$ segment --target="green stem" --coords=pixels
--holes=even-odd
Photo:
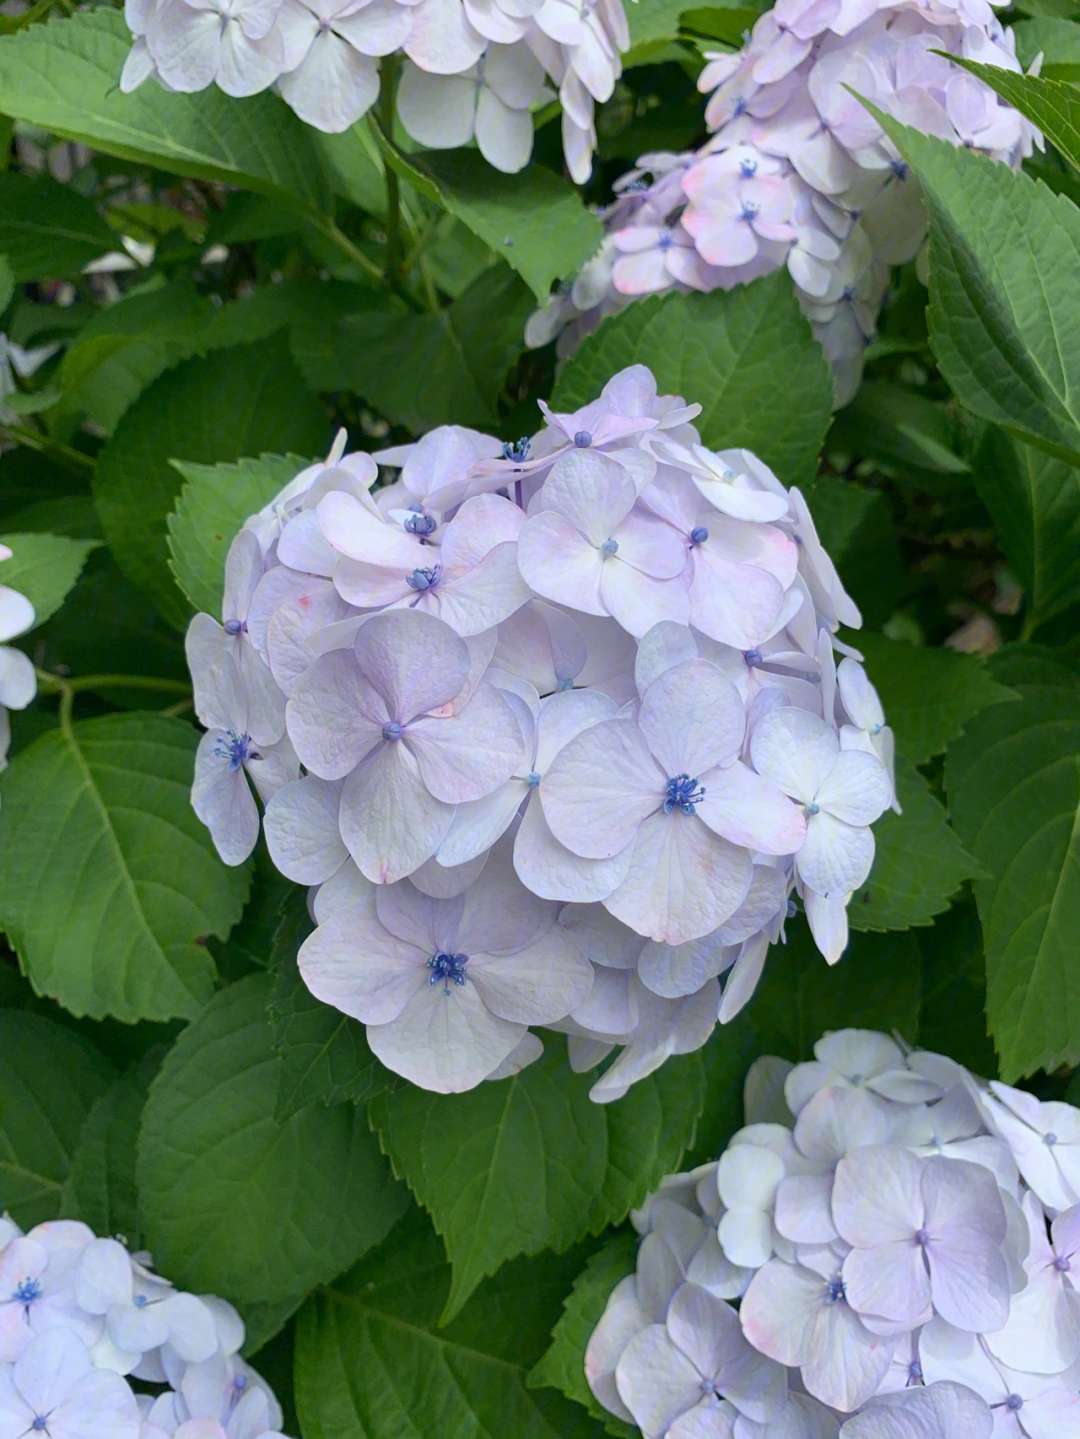
[[[70,736],[74,701],[76,694],[121,688],[182,696],[177,705],[169,707],[178,714],[192,702],[191,687],[187,682],[151,676],[115,674],[103,674],[84,676],[71,679],[53,674],[39,668],[34,669],[41,692],[59,695],[59,718],[61,729]]]
[[[16,442],[46,455],[80,474],[95,471],[95,462],[93,458],[62,443],[54,440],[40,431],[9,425],[0,426],[0,433]]]
[[[434,213],[428,218],[415,242],[402,263],[402,274],[407,276],[414,267],[418,264],[433,240],[441,217],[440,213]]]
[[[384,159],[384,170],[387,195],[385,280],[392,288],[396,285],[399,273],[399,260],[401,200],[399,179],[396,173]],[[398,57],[394,55],[385,58],[382,63],[381,86],[379,105],[379,121],[384,134],[389,138],[393,136],[394,92],[398,66]]]
[[[334,244],[364,273],[381,284],[384,278],[383,272],[337,225],[329,216],[321,214],[309,216],[309,222],[326,238]]]

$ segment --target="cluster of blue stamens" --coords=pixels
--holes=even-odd
[[[36,1279],[22,1279],[13,1292],[13,1299],[21,1304],[28,1305],[32,1303],[40,1297],[42,1292],[40,1282]]]
[[[406,581],[410,588],[422,592],[435,587],[439,582],[441,570],[441,566],[437,564],[430,568],[417,568],[413,570],[412,574],[406,577]]]
[[[443,991],[446,996],[450,995],[450,982],[462,987],[467,983],[465,970],[469,956],[459,953],[438,952],[428,960],[428,967],[432,972],[428,983],[433,986],[441,982],[444,986]]]
[[[251,737],[246,734],[241,735],[232,730],[227,730],[224,740],[219,740],[215,746],[214,753],[218,758],[227,759],[229,772],[236,772],[245,762],[258,760],[262,757],[252,747]]]
[[[507,441],[502,444],[502,458],[509,461],[520,463],[525,461],[530,453],[531,441],[528,437],[522,437],[515,442]]]
[[[825,1304],[832,1305],[846,1300],[846,1288],[843,1281],[839,1276],[828,1281],[825,1300]]]
[[[705,788],[698,788],[698,779],[683,773],[668,779],[664,804],[664,812],[670,814],[677,809],[687,815],[695,815],[696,805],[705,798]]]
[[[437,520],[432,516],[417,511],[408,515],[404,522],[404,528],[408,532],[422,538],[432,534],[437,527]]]

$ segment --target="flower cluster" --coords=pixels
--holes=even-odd
[[[125,16],[135,39],[119,82],[126,93],[152,76],[167,89],[192,93],[215,83],[230,96],[247,96],[273,86],[304,122],[330,134],[346,130],[371,108],[380,90],[380,59],[401,52],[403,68],[397,95],[397,113],[407,132],[423,146],[448,149],[474,141],[494,167],[512,174],[527,165],[532,151],[534,106],[559,92],[565,160],[576,182],[588,180],[595,143],[594,105],[610,98],[621,71],[620,55],[629,48],[629,31],[621,0],[126,0]]]
[[[846,1030],[828,1034],[815,1047],[815,1060],[794,1066],[769,1056],[752,1065],[746,1088],[746,1126],[734,1135],[717,1163],[667,1178],[632,1219],[642,1237],[635,1273],[618,1284],[588,1345],[584,1367],[594,1395],[609,1411],[640,1426],[644,1439],[836,1439],[1076,1439],[1080,1434],[1080,1298],[1071,1275],[1080,1247],[1080,1110],[994,1082],[988,1085],[942,1055],[909,1050],[882,1033]]]
[[[598,400],[573,413],[551,413],[538,436],[512,444],[451,425],[395,450],[345,456],[343,433],[326,462],[307,468],[241,530],[228,553],[222,622],[198,614],[186,638],[198,716],[208,728],[198,752],[192,802],[228,863],[244,861],[260,833],[249,777],[265,803],[265,841],[285,876],[312,887],[316,930],[300,951],[300,970],[313,994],[366,1023],[371,1047],[386,1065],[427,1088],[459,1091],[528,1063],[542,1051],[530,1024],[565,1029],[581,1070],[625,1045],[593,1093],[611,1100],[673,1053],[693,1050],[746,1002],[799,894],[821,951],[833,963],[847,944],[846,904],[873,862],[872,822],[894,801],[891,731],[857,657],[834,633],[861,620],[819,540],[804,499],[746,450],[709,451],[692,424],[700,407],[658,393],[652,373],[637,365],[613,377]],[[376,490],[380,463],[399,475]]]
[[[220,1298],[180,1292],[153,1271],[149,1254],[132,1254],[115,1238],[99,1238],[83,1223],[60,1220],[41,1223],[24,1235],[6,1216],[0,1219],[0,1434],[15,1436],[43,1434],[72,1439],[281,1439],[282,1409],[269,1387],[239,1355],[246,1334],[235,1308]],[[135,1393],[128,1377],[142,1382],[142,1392]]]
[[[24,633],[34,625],[36,617],[33,604],[21,593],[0,583],[0,771],[5,767],[10,738],[8,709],[23,710],[36,697],[37,685],[34,667],[30,659],[20,650],[3,643]],[[12,550],[0,543],[0,563],[12,558]]]
[[[907,125],[1017,167],[1041,138],[1018,112],[1003,103],[987,85],[945,59],[939,51],[1019,71],[1012,31],[1002,27],[986,0],[781,0],[758,20],[742,51],[712,55],[698,83],[709,96],[705,117],[712,136],[697,153],[646,155],[615,187],[618,197],[605,214],[607,239],[575,283],[533,316],[526,335],[530,344],[543,345],[560,333],[563,352],[630,297],[664,291],[729,289],[787,264],[804,312],[833,367],[837,403],[846,403],[855,393],[888,279],[888,266],[913,259],[923,242],[928,224],[919,188],[896,150],[858,96]]]

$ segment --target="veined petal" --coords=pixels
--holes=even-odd
[[[443,718],[427,715],[408,724],[401,744],[410,751],[429,790],[439,799],[451,804],[484,798],[508,780],[523,759],[524,742],[517,719],[503,692],[483,681],[457,716]]]
[[[850,826],[823,811],[808,820],[805,842],[797,854],[795,863],[798,876],[813,890],[824,895],[846,895],[863,883],[870,871],[874,854],[874,839],[870,828]]]
[[[630,863],[633,840],[620,852],[610,858],[592,859],[580,857],[557,841],[547,824],[541,803],[533,801],[527,807],[514,842],[514,867],[523,884],[534,893],[546,899],[587,903],[604,899],[622,880]]]
[[[276,867],[289,879],[304,885],[320,884],[335,874],[349,856],[339,830],[341,784],[309,775],[283,786],[270,800],[266,808],[264,827],[268,849]]]
[[[684,773],[697,778],[702,772],[733,759],[742,747],[745,724],[743,705],[736,689],[715,666],[704,660],[692,659],[675,664],[651,683],[642,698],[638,723],[656,761],[669,778]]]
[[[534,515],[528,520],[518,540],[518,564],[524,580],[537,594],[592,615],[604,615],[608,613],[599,593],[605,555],[595,547],[561,514],[544,511]]]
[[[666,782],[637,725],[631,720],[612,719],[590,728],[571,740],[556,756],[539,789],[546,820],[557,840],[586,858],[607,859],[621,853],[632,842],[643,819],[662,806]]]
[[[393,935],[382,926],[371,907],[364,905],[339,909],[304,941],[298,953],[298,967],[308,989],[319,999],[362,1021],[382,1024],[399,1015],[413,992],[428,982],[427,961],[430,955]]]
[[[340,816],[341,835],[360,871],[375,883],[386,884],[409,875],[436,851],[453,820],[454,806],[435,799],[426,787],[414,757],[400,744],[383,744],[348,776],[343,789]]]
[[[449,996],[439,984],[431,985],[425,978],[393,1022],[369,1026],[368,1039],[372,1051],[385,1065],[421,1087],[443,1093],[463,1092],[481,1082],[517,1047],[526,1032],[526,1027],[500,1018],[487,1009],[476,986],[467,980],[463,986],[449,985]]]

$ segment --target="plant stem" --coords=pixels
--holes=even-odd
[[[399,178],[390,165],[384,161],[384,171],[387,195],[385,281],[393,288],[398,282],[399,260],[401,204]],[[398,56],[392,55],[382,61],[379,121],[383,132],[388,138],[393,136],[394,93],[398,67]]]
[[[381,284],[384,278],[382,270],[347,236],[329,216],[318,214],[307,217],[312,226],[339,248],[362,272]]]
[[[71,679],[56,675],[35,667],[35,672],[41,692],[59,695],[59,726],[67,738],[73,741],[73,709],[75,697],[79,693],[111,689],[120,687],[183,696],[176,704],[160,712],[167,714],[180,714],[193,702],[190,685],[183,681],[140,675],[106,674],[83,676]]]
[[[92,473],[95,468],[95,462],[93,458],[62,443],[37,430],[10,425],[0,426],[0,432],[18,443],[54,458],[60,463],[80,474]]]

